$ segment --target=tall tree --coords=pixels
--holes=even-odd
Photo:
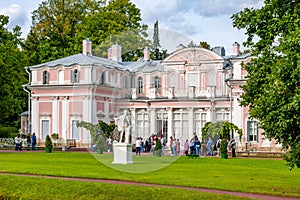
[[[258,9],[250,8],[246,8],[242,11],[232,16],[233,21],[233,25],[239,29],[246,29],[246,33],[248,37],[244,45],[251,48],[252,54],[256,58],[244,66],[248,73],[248,80],[246,84],[243,88],[245,92],[242,99],[241,104],[245,106],[250,106],[250,114],[252,118],[259,119],[261,127],[264,131],[264,135],[268,138],[275,138],[277,142],[282,144],[283,148],[290,151],[286,159],[292,170],[295,165],[300,168],[300,75],[300,5],[298,1],[265,0],[262,8]]]
[[[80,30],[78,30],[78,24],[82,23],[87,15],[91,13],[95,13],[104,5],[103,1],[93,0],[83,0],[79,1],[75,0],[45,0],[39,5],[38,9],[33,12],[32,21],[32,26],[29,34],[25,42],[25,49],[30,57],[31,64],[36,64],[66,56],[76,53],[80,50],[76,36]]]
[[[88,15],[85,19],[84,23],[79,25],[80,32],[77,36],[83,39],[87,37],[93,42],[94,55],[95,54],[102,57],[107,57],[107,49],[112,45],[117,43],[122,46],[123,60],[128,61],[135,60],[139,57],[143,55],[143,49],[147,46],[151,45],[150,41],[146,39],[147,35],[146,32],[147,26],[141,23],[140,10],[132,3],[128,0],[112,0],[104,7],[96,13]]]
[[[83,0],[79,1],[75,0],[44,0],[37,10],[33,12],[33,24],[30,32],[27,38],[25,48],[30,56],[30,60],[32,64],[35,64],[67,56],[81,52],[82,39],[89,38],[93,43],[93,49],[112,36],[128,30],[134,31],[137,34],[144,35],[147,27],[146,25],[141,24],[140,10],[132,3],[128,0],[111,0],[106,3],[106,0]]]
[[[0,14],[0,67],[1,71],[0,76],[0,94],[1,98],[0,105],[0,126],[13,127],[20,127],[20,115],[26,108],[26,103],[27,97],[25,93],[22,88],[22,84],[24,84],[28,81],[26,79],[27,75],[25,72],[23,67],[27,65],[27,61],[23,53],[20,49],[22,42],[20,39],[21,32],[21,28],[17,25],[11,32],[5,28],[9,21],[8,17]]]

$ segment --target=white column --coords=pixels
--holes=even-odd
[[[188,134],[192,134],[190,135],[186,135],[185,137],[185,135],[181,137],[183,139],[187,138],[191,138],[194,131],[198,132],[198,130],[195,130],[194,125],[194,109],[192,108],[188,108],[189,122],[188,121],[189,125]],[[182,140],[184,141],[186,140]]]
[[[56,96],[52,98],[52,132],[55,133],[59,133],[58,126],[59,128],[59,113],[58,100],[58,96]]]
[[[150,129],[150,134],[149,132],[150,136],[152,133],[156,133],[156,125],[155,127],[156,121],[156,116],[155,118],[156,114],[156,110],[152,108],[151,107],[149,114],[150,112],[150,125],[149,123]]]
[[[106,96],[104,99],[105,103],[104,101],[104,111],[105,117],[104,118],[104,122],[108,124],[110,123],[110,115],[109,117],[110,112],[109,108],[110,104],[109,105],[109,100]]]
[[[90,115],[90,98],[89,96],[85,96],[84,98],[83,96],[83,102],[82,100],[83,106],[82,104],[83,108],[82,120],[86,122],[91,122]],[[83,143],[88,144],[90,145],[91,141],[91,137],[89,131],[88,131],[84,128],[82,128],[83,134],[82,141]]]
[[[69,113],[68,98],[69,97],[65,96],[62,99],[62,121],[61,119],[62,123],[62,137],[64,140],[69,139],[69,128],[68,117]]]
[[[168,116],[168,142],[171,135],[172,137],[173,135],[173,113],[172,108],[167,108]]]
[[[36,133],[37,138],[41,138],[41,131],[39,131],[39,111],[38,107],[39,109],[38,102],[38,97],[32,97],[32,105],[31,110],[32,120],[31,118],[32,122],[32,133]]]
[[[135,138],[137,138],[137,133],[136,128],[137,130],[136,123],[136,110],[137,109],[133,108],[129,110],[131,111],[131,128],[132,140]]]
[[[97,104],[96,99],[94,95],[92,95],[91,102],[91,121],[94,125],[95,124],[97,123],[97,119],[96,115],[97,111],[96,104],[96,102]],[[92,92],[93,94],[93,91]]]

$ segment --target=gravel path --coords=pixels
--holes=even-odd
[[[8,175],[23,176],[27,176],[45,178],[68,180],[87,182],[96,182],[114,184],[122,184],[139,186],[156,187],[172,188],[179,189],[191,190],[201,192],[231,195],[241,197],[246,197],[255,199],[268,200],[300,200],[300,198],[294,197],[288,197],[276,196],[257,194],[249,193],[237,192],[220,190],[212,189],[196,188],[181,186],[164,185],[147,183],[135,182],[119,180],[96,179],[80,178],[67,177],[53,176],[46,176],[31,174],[20,174],[10,173],[0,172],[0,174]]]

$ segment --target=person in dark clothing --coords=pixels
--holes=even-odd
[[[236,148],[236,144],[235,139],[233,139],[230,141],[230,145],[232,153],[232,157],[236,157],[236,150],[235,152]]]
[[[36,137],[35,133],[33,133],[32,138],[32,150],[36,150]]]
[[[31,150],[30,149],[31,142],[31,138],[30,133],[28,133],[27,138],[27,151]]]

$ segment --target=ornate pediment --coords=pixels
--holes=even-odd
[[[199,48],[185,48],[187,49],[182,49],[172,54],[163,61],[165,63],[171,62],[175,62],[186,61],[186,64],[195,64],[200,63],[203,61],[205,61],[223,59],[222,57],[211,51],[205,49]]]

